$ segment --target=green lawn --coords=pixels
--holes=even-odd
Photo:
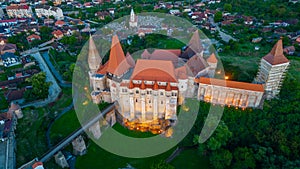
[[[63,116],[56,121],[54,123],[51,129],[50,135],[52,142],[52,144],[56,144],[75,130],[80,127],[80,124],[78,120],[77,121],[77,116],[74,110],[71,110],[63,115]]]
[[[123,168],[127,166],[127,164],[129,164],[138,169],[149,169],[151,165],[155,162],[166,159],[173,151],[173,149],[163,154],[154,157],[138,159],[126,158],[115,155],[108,152],[104,150],[94,143],[94,142],[90,141],[89,144],[88,148],[88,152],[87,154],[83,156],[77,157],[76,166],[77,169],[84,169],[89,168],[94,169],[98,168],[105,169],[114,169]]]

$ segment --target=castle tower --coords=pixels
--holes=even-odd
[[[190,40],[188,45],[184,51],[181,57],[186,58],[184,59],[189,59],[195,55],[200,56],[198,57],[203,57],[203,54],[204,50],[200,39],[199,32],[197,29],[193,34]]]
[[[111,49],[108,63],[107,70],[106,71],[112,76],[116,77],[120,77],[126,73],[131,66],[128,64],[123,50],[120,42],[117,35],[114,35],[112,39]]]
[[[93,73],[97,71],[101,65],[102,60],[96,47],[92,36],[90,35],[89,43],[88,60],[89,67],[91,72]]]
[[[136,28],[137,26],[137,17],[134,12],[133,8],[132,7],[130,15],[130,19],[129,24],[130,28]]]
[[[66,159],[64,155],[60,150],[54,157],[55,157],[55,160],[58,165],[63,168],[69,168],[69,164],[68,164]]]
[[[285,72],[287,71],[289,64],[289,60],[284,56],[283,52],[283,48],[282,39],[280,39],[274,46],[271,51],[270,53],[269,53],[261,59],[260,68],[257,76],[255,80],[257,82],[255,83],[260,83],[265,85],[265,90],[267,98],[267,99],[271,99],[278,95],[280,91],[280,88],[285,76]]]
[[[76,139],[72,141],[73,150],[73,154],[75,155],[79,155],[81,156],[85,154],[86,154],[86,146],[83,138],[80,134],[80,136],[76,138]]]
[[[211,57],[206,58],[208,59],[206,60],[209,66],[208,76],[210,77],[214,77],[217,66],[218,61],[214,53],[213,53],[209,56]]]

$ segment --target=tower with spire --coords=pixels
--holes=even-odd
[[[133,8],[132,7],[130,15],[130,19],[129,24],[130,28],[136,28],[137,26],[138,19],[134,12]]]
[[[261,59],[260,68],[257,76],[255,80],[256,83],[264,84],[265,90],[265,92],[267,99],[271,99],[278,95],[287,70],[289,65],[289,60],[284,56],[283,52],[283,48],[282,39],[280,39],[274,46],[271,51],[270,53],[269,53]]]
[[[91,72],[94,73],[98,70],[101,65],[102,60],[97,49],[92,36],[90,35],[89,41],[88,58],[88,64]]]
[[[99,91],[104,90],[105,86],[104,84],[105,82],[105,77],[103,76],[98,76],[97,73],[98,70],[101,66],[102,59],[97,49],[94,41],[92,35],[90,35],[88,53],[88,59],[90,83],[91,85],[94,89],[94,91]]]

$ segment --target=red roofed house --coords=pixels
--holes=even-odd
[[[15,44],[7,43],[3,40],[1,40],[0,43],[0,54],[2,55],[7,52],[14,53],[15,53],[17,48]]]
[[[41,40],[41,37],[39,35],[33,34],[27,37],[27,41],[30,43],[35,40]]]
[[[63,27],[65,24],[65,22],[60,20],[59,20],[55,22],[55,26],[59,27]]]
[[[293,55],[295,52],[295,47],[293,46],[287,46],[289,47],[284,48],[284,53],[286,53],[288,55]]]
[[[62,31],[58,30],[54,31],[53,30],[52,35],[57,39],[61,39],[64,35]]]
[[[43,164],[42,162],[37,162],[33,164],[32,167],[34,169],[44,169]]]
[[[6,9],[8,17],[13,18],[31,18],[33,14],[31,7],[27,5],[23,5],[11,4],[11,5],[6,7]]]

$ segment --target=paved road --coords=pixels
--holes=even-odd
[[[31,54],[38,62],[40,67],[42,71],[46,73],[46,80],[47,82],[51,82],[52,84],[49,88],[49,94],[48,98],[42,101],[27,104],[23,106],[22,107],[26,106],[25,107],[31,106],[40,107],[45,106],[50,103],[55,101],[58,97],[61,91],[61,89],[53,75],[48,67],[46,63],[38,51],[37,53]]]
[[[217,30],[219,33],[223,41],[228,42],[232,39],[232,40],[236,41],[237,40],[230,35],[225,33],[226,32],[221,31],[220,26],[219,28],[218,24],[215,23],[213,17],[209,17],[209,21],[214,25],[216,26]]]
[[[42,156],[39,161],[43,162],[43,163],[47,161],[54,155],[63,148],[67,145],[73,140],[90,127],[98,121],[108,113],[114,109],[115,109],[115,103],[114,103],[110,105],[105,109],[101,112],[96,115],[96,116],[92,118],[84,124],[83,125],[68,136]]]

